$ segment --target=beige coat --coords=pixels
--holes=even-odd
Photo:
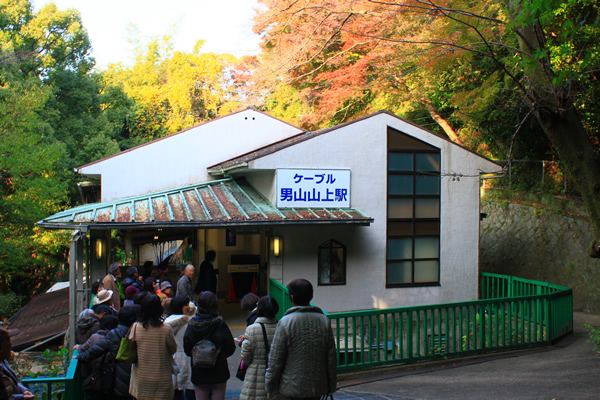
[[[260,323],[264,324],[269,345],[272,341],[277,324],[277,320],[263,317],[256,318],[255,323],[247,327],[244,336],[245,338],[242,344],[241,354],[243,362],[249,366],[241,390],[240,400],[255,399],[267,399],[267,394],[265,384],[265,377],[268,354],[265,346],[263,332]],[[271,395],[271,399],[276,398]]]
[[[118,311],[120,310],[120,296],[118,288],[115,279],[113,275],[109,273],[103,278],[102,283],[105,289],[112,290],[112,300],[114,308]]]
[[[129,389],[129,393],[138,400],[172,400],[174,390],[172,376],[173,360],[172,356],[177,351],[177,345],[171,327],[164,324],[159,327],[152,327],[144,328],[141,323],[135,323],[133,329],[135,329],[134,338],[137,346],[138,362],[133,364]]]

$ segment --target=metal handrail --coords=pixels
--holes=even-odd
[[[429,360],[459,357],[520,349],[550,344],[565,335],[573,332],[572,290],[566,287],[543,282],[496,274],[482,273],[480,277],[480,300],[442,304],[333,313],[325,313],[331,321],[337,348],[338,371],[372,368],[378,366],[411,363]],[[47,399],[61,398],[67,400],[83,399],[82,382],[79,363],[76,359],[72,359],[66,375],[61,377],[25,378],[23,384],[30,387],[39,384],[46,384]],[[270,278],[269,293],[280,305],[279,319],[292,305],[286,287]]]
[[[331,321],[337,347],[338,370],[364,369],[378,366],[411,363],[442,358],[460,357],[539,346],[550,343],[573,331],[572,290],[558,285],[508,276],[483,273],[480,277],[481,299],[475,301],[407,307],[332,313],[325,313]],[[270,294],[280,301],[280,312],[281,316],[290,305],[285,286],[271,280]]]

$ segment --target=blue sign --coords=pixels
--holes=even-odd
[[[277,169],[277,208],[350,208],[350,170],[290,169]]]

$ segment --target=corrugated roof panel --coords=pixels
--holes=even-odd
[[[344,223],[369,224],[373,220],[355,209],[277,209],[257,191],[243,179],[236,181],[228,179],[211,182],[150,194],[133,197],[111,202],[86,205],[74,208],[54,215],[38,223],[41,227],[62,229],[84,224],[91,226],[98,224],[120,228],[134,228],[140,224],[152,224],[167,227],[177,224],[191,224],[198,227],[224,227],[232,225],[278,224],[283,223]]]
[[[188,191],[184,191],[183,194],[186,200],[186,202],[189,207],[193,220],[200,221],[205,221],[212,220],[212,216],[206,213],[202,204],[200,201],[196,190],[190,190]]]
[[[122,204],[116,207],[116,213],[114,221],[117,222],[124,222],[124,223],[133,221],[132,220],[130,204],[126,203],[127,204]]]
[[[243,189],[243,188],[234,182],[234,185],[231,185],[230,188],[233,196],[237,202],[246,213],[250,219],[269,219],[268,215],[261,210],[252,199],[249,198]]]
[[[223,184],[212,187],[214,193],[217,198],[226,210],[230,218],[235,220],[248,219],[247,215],[241,208],[238,202],[233,199],[232,193],[225,188],[221,185]]]
[[[161,196],[159,197],[155,197],[151,198],[153,208],[154,212],[154,220],[158,222],[158,221],[163,222],[169,221],[171,220],[169,216],[168,208],[169,206],[166,202],[166,198]]]
[[[169,195],[168,196],[169,203],[173,214],[172,213],[173,220],[179,221],[183,221],[190,220],[192,216],[188,216],[186,209],[182,201],[182,199],[179,193],[174,193]]]
[[[106,208],[97,209],[96,217],[95,218],[95,222],[111,222],[111,215],[112,207],[104,207]]]
[[[218,221],[222,221],[229,220],[228,216],[226,215],[221,203],[218,200],[218,199],[208,187],[206,187],[198,190],[201,200],[206,208],[208,212],[212,217],[212,220]]]
[[[135,222],[144,223],[151,222],[150,215],[150,211],[149,211],[147,198],[146,198],[134,202],[135,206]]]

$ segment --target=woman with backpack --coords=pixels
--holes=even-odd
[[[264,296],[258,300],[257,307],[257,318],[254,324],[248,326],[244,334],[241,354],[244,364],[249,365],[241,390],[240,400],[259,399],[267,399],[267,393],[265,385],[265,375],[267,367],[269,350],[277,325],[276,315],[279,310],[279,306],[276,300],[270,296]],[[278,397],[270,397],[270,399],[275,399]]]
[[[197,315],[189,321],[189,325],[184,335],[184,350],[187,355],[192,358],[192,380],[197,400],[208,400],[211,392],[213,400],[223,400],[226,392],[226,383],[230,376],[227,360],[235,351],[235,346],[232,334],[224,320],[217,313],[218,301],[216,295],[211,292],[201,292],[197,299]]]

